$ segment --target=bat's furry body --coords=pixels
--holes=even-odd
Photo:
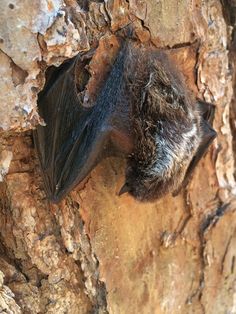
[[[144,48],[139,50],[129,49],[129,58],[127,58],[127,81],[130,85],[130,104],[132,107],[132,124],[134,131],[134,150],[132,155],[128,160],[128,165],[126,173],[126,186],[125,190],[129,192],[136,198],[140,200],[153,200],[171,191],[178,191],[183,183],[188,168],[194,156],[198,154],[198,149],[207,138],[213,140],[216,134],[202,115],[202,104],[196,102],[188,91],[181,76],[175,67],[169,60],[165,54],[159,51],[149,51]],[[209,105],[209,110],[213,110],[213,107]],[[209,141],[205,148],[209,145]]]
[[[58,201],[77,184],[82,181],[99,161],[106,156],[124,154],[127,158],[126,183],[122,190],[128,192],[136,198],[142,201],[155,199],[171,191],[178,191],[187,181],[196,164],[214,138],[216,133],[209,125],[207,116],[214,108],[195,101],[188,92],[182,78],[175,67],[163,52],[144,48],[132,43],[126,43],[120,52],[93,106],[86,108],[83,104],[83,98],[80,90],[80,86],[76,86],[76,67],[83,68],[83,61],[86,65],[87,60],[78,56],[54,70],[47,79],[45,87],[39,96],[39,112],[46,122],[46,127],[39,126],[35,134],[36,145],[38,150],[45,181],[47,193],[51,200]]]

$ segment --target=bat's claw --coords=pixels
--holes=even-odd
[[[120,190],[118,194],[120,196],[125,193],[127,193],[131,190],[130,189],[127,183],[125,183]]]

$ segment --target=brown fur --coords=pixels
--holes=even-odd
[[[175,67],[164,53],[160,51],[147,49],[138,47],[133,44],[128,47],[128,54],[125,66],[126,71],[125,76],[129,102],[132,108],[131,119],[134,132],[134,150],[132,155],[128,159],[128,164],[126,172],[126,190],[136,198],[142,201],[149,201],[161,197],[167,193],[179,190],[191,161],[196,154],[199,146],[205,135],[201,127],[202,119],[201,115],[195,100],[189,93],[181,76]]]

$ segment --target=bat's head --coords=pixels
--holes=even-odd
[[[214,106],[201,102],[195,102],[188,93],[182,80],[176,72],[170,68],[166,58],[160,55],[155,58],[149,69],[147,64],[144,79],[146,82],[138,92],[132,91],[133,99],[137,99],[133,103],[133,122],[135,143],[133,152],[129,158],[126,173],[126,182],[119,194],[128,192],[137,199],[141,201],[152,201],[170,192],[175,195],[179,192],[181,188],[186,186],[196,165],[201,158],[216,135],[216,132],[211,128],[210,124],[214,111]],[[129,78],[129,82],[132,82],[132,78]],[[141,97],[137,101],[138,94]]]

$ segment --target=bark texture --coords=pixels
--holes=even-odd
[[[71,0],[41,0],[36,2],[24,0],[1,0],[0,7],[0,124],[1,132],[0,159],[0,313],[98,313],[129,314],[138,313],[177,314],[204,313],[211,314],[236,313],[236,184],[235,179],[236,117],[235,100],[236,2],[213,0],[206,1],[194,0],[109,0],[105,1]],[[90,83],[91,92],[96,91],[96,79],[105,74],[113,60],[118,48],[117,36],[127,34],[133,38],[166,50],[184,75],[189,88],[200,98],[217,105],[214,126],[218,133],[218,137],[194,173],[194,177],[186,190],[174,198],[169,195],[155,203],[141,204],[129,196],[118,197],[117,193],[124,180],[125,161],[118,158],[110,158],[100,163],[81,186],[74,190],[59,205],[52,205],[47,202],[30,129],[37,123],[43,123],[37,113],[37,94],[44,84],[44,72],[48,65],[57,64],[81,51],[86,51],[98,45],[92,65],[93,74]]]

